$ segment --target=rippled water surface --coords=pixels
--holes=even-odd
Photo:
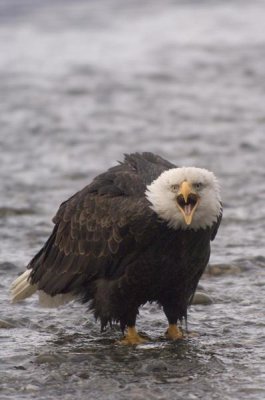
[[[263,400],[265,396],[265,325],[264,318],[265,256],[264,252],[265,230],[265,176],[264,169],[265,139],[265,32],[264,28],[265,6],[264,1],[161,1],[115,0],[81,1],[0,0],[0,220],[1,236],[0,259],[0,341],[0,398],[7,399],[192,399],[234,399]],[[214,302],[210,305],[192,305],[189,314],[189,329],[197,334],[176,344],[164,340],[166,321],[161,310],[154,305],[147,305],[140,312],[138,327],[154,339],[149,343],[133,348],[125,348],[115,343],[121,337],[118,328],[100,335],[99,327],[83,305],[70,304],[57,309],[40,308],[36,296],[19,305],[10,305],[8,289],[11,282],[21,271],[47,238],[52,228],[51,219],[60,203],[90,181],[92,177],[122,158],[122,153],[134,151],[155,151],[179,165],[195,165],[212,169],[220,179],[224,206],[224,220],[212,248],[211,266],[200,283]]]

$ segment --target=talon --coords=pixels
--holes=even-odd
[[[169,326],[166,332],[166,336],[168,338],[166,339],[175,340],[183,339],[185,336],[181,328],[180,328],[175,324],[169,324]]]
[[[128,327],[128,330],[125,336],[122,340],[118,341],[118,344],[127,345],[137,345],[142,344],[147,342],[147,339],[146,339],[139,335],[135,328],[136,327]]]

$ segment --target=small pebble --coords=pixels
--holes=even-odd
[[[142,364],[141,371],[151,373],[160,373],[165,371],[168,369],[168,365],[164,362],[162,361],[154,361],[151,363],[147,363],[143,365]]]
[[[11,323],[7,321],[3,320],[0,319],[0,329],[9,329],[16,328],[14,327],[16,326]]]
[[[0,269],[1,273],[3,271],[9,271],[7,272],[11,271],[19,269],[18,268],[15,264],[8,262],[4,262],[0,263]]]
[[[25,391],[38,391],[40,389],[39,386],[33,385],[34,384],[29,384],[25,386],[24,386],[22,390]]]
[[[208,305],[213,304],[213,300],[210,296],[203,292],[196,292],[193,298],[192,303],[194,305]]]
[[[50,353],[52,354],[39,354],[36,358],[36,363],[41,364],[47,363],[48,364],[60,364],[64,361],[64,357],[63,357],[59,355],[54,354]]]
[[[241,269],[238,265],[228,264],[215,264],[211,265],[208,265],[205,272],[206,275],[215,276],[226,275],[230,275],[228,274],[234,275],[242,272],[242,267]]]

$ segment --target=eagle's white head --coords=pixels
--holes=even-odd
[[[219,184],[214,174],[208,170],[194,167],[183,167],[170,169],[164,172],[146,188],[146,196],[150,203],[152,210],[156,212],[160,218],[168,222],[169,227],[176,229],[190,229],[197,230],[201,228],[211,227],[217,220],[222,211]]]

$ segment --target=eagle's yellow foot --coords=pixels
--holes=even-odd
[[[172,340],[177,340],[182,339],[184,338],[184,334],[181,328],[180,328],[175,324],[169,324],[169,326],[166,332],[166,338]]]
[[[118,342],[119,344],[126,345],[137,345],[142,344],[147,342],[147,339],[144,338],[139,335],[135,328],[136,327],[128,327],[127,333],[126,334],[124,338]]]

